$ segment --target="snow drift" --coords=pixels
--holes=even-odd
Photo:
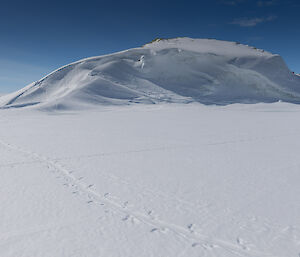
[[[234,42],[230,42],[206,39],[176,38],[178,39],[158,40],[139,48],[131,49],[113,54],[85,59],[65,66],[51,73],[37,82],[31,84],[15,93],[0,97],[0,108],[32,106],[33,105],[45,108],[65,109],[96,104],[109,105],[116,105],[135,103],[156,103],[165,102],[180,103],[199,102],[205,104],[216,104],[220,105],[236,103],[274,102],[279,100],[296,103],[300,103],[300,77],[290,71],[281,57],[268,52]]]

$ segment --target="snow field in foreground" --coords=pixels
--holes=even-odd
[[[0,110],[0,194],[1,198],[0,227],[0,257],[26,256],[30,257],[101,256],[111,257],[154,256],[261,257],[298,257],[300,252],[300,235],[299,174],[300,133],[299,106],[282,103],[274,104],[234,105],[223,107],[203,106],[198,104],[121,107],[113,107],[89,111],[61,113],[43,113],[32,110]]]

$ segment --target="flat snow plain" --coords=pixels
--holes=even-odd
[[[49,113],[28,109],[18,110],[0,110],[0,209],[0,257],[100,257],[194,257],[300,257],[300,106],[284,103],[247,105],[238,104],[220,107],[196,104],[184,105],[173,104],[165,105],[118,107],[104,107],[100,109],[61,113]]]

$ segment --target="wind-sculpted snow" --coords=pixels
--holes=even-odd
[[[45,109],[68,109],[81,108],[93,105],[121,105],[135,103],[143,103],[147,104],[167,102],[180,103],[199,102],[205,104],[214,104],[223,105],[233,103],[247,103],[285,101],[296,103],[300,103],[300,77],[294,74],[289,70],[281,57],[258,49],[232,42],[203,39],[177,38],[179,39],[159,40],[141,47],[109,55],[85,59],[60,68],[39,81],[33,83],[17,92],[0,98],[0,104],[1,108],[32,106],[38,106]]]

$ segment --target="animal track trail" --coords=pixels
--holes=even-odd
[[[98,204],[99,206],[104,204],[109,208],[106,212],[113,211],[124,216],[123,221],[130,219],[138,222],[132,222],[133,225],[141,223],[150,227],[149,231],[157,233],[164,232],[169,232],[188,243],[192,247],[200,246],[203,248],[211,248],[206,246],[214,246],[213,248],[221,248],[225,251],[236,256],[243,257],[254,257],[258,256],[263,257],[270,257],[270,255],[256,251],[246,251],[241,249],[239,245],[218,239],[209,237],[201,234],[193,230],[194,224],[190,224],[185,227],[151,217],[151,215],[142,213],[124,208],[124,203],[119,203],[114,201],[109,197],[109,193],[102,195],[94,189],[93,184],[85,184],[81,178],[76,178],[73,171],[69,171],[59,163],[44,156],[5,142],[0,139],[0,144],[8,148],[24,155],[34,160],[40,161],[42,163],[52,172],[56,172],[59,174],[58,178],[63,180],[73,189],[72,193],[84,195],[88,198],[87,204]]]
[[[209,207],[209,204],[201,204],[187,201],[178,197],[175,197],[157,188],[154,190],[143,184],[135,182],[134,185],[135,187],[140,189],[143,194],[149,195],[152,197],[150,198],[156,197],[162,199],[163,199],[168,202],[173,202],[178,206],[181,208],[187,209],[192,212],[195,211],[201,210],[202,217],[207,217],[211,215],[210,213],[203,213],[205,212],[207,207]],[[101,173],[103,177],[104,177],[118,184],[122,184],[128,187],[132,187],[132,183],[129,181],[123,178],[110,174]]]

